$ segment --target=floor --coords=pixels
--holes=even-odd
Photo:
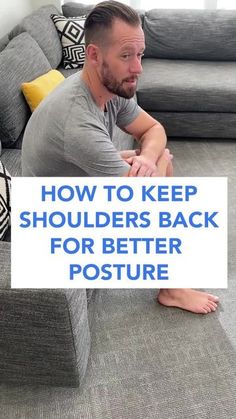
[[[156,303],[156,290],[105,290],[97,292],[96,313],[93,330],[92,349],[86,378],[81,390],[65,388],[1,386],[0,397],[0,417],[6,419],[211,419],[236,419],[236,311],[235,306],[236,292],[236,141],[196,141],[191,140],[179,141],[171,141],[168,146],[174,155],[175,172],[177,176],[228,176],[229,182],[229,286],[227,290],[217,290],[221,302],[217,311],[208,315],[197,315],[174,308],[166,308]]]

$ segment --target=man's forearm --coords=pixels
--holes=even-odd
[[[165,131],[161,124],[158,123],[155,125],[143,134],[139,141],[140,147],[141,150],[140,155],[144,156],[148,159],[156,163],[158,159],[163,152],[165,148],[167,142],[167,138],[165,132]]]

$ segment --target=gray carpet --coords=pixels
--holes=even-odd
[[[91,355],[87,376],[81,391],[77,389],[16,387],[1,385],[0,394],[0,417],[6,419],[171,419],[236,419],[236,244],[236,142],[232,141],[170,141],[169,146],[175,157],[175,174],[181,176],[229,176],[230,207],[229,216],[229,290],[217,290],[221,303],[217,312],[207,315],[196,315],[176,309],[163,307],[157,304],[155,300],[156,292],[152,290],[100,290],[98,294]]]

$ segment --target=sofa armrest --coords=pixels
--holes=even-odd
[[[10,289],[10,243],[0,242],[0,353],[0,372],[1,382],[10,382],[16,384],[39,384],[59,386],[79,386],[83,380],[86,370],[90,349],[90,334],[88,318],[86,290],[82,289],[57,289],[53,290],[37,289]]]

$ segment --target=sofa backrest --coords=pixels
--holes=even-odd
[[[64,16],[67,17],[73,17],[87,15],[94,7],[94,5],[86,5],[82,3],[69,2],[62,5],[62,11]]]
[[[52,5],[42,7],[23,19],[20,24],[15,27],[9,34],[9,39],[12,39],[16,36],[23,32],[28,32],[34,40],[35,39],[47,58],[52,68],[57,68],[60,63],[62,59],[62,49],[60,40],[57,31],[53,22],[52,23],[51,14],[61,14],[56,7]]]
[[[143,29],[144,29],[146,44],[145,57],[153,58],[176,59],[207,60],[220,60],[224,61],[231,60],[236,60],[236,10],[227,11],[223,10],[177,10],[153,9],[145,13]]]
[[[87,15],[95,6],[95,5],[72,2],[69,2],[62,5],[62,11],[64,16],[67,17],[71,17]],[[138,9],[137,11],[140,17],[142,23],[143,25],[143,20],[145,12],[144,10]]]
[[[13,38],[6,47],[0,54],[0,138],[3,146],[8,147],[13,146],[19,138],[30,116],[30,111],[28,106],[21,91],[21,83],[30,81],[51,70],[51,65],[36,41],[31,37],[29,33],[24,32]]]
[[[8,34],[6,35],[0,39],[0,52],[3,51],[9,42]]]

